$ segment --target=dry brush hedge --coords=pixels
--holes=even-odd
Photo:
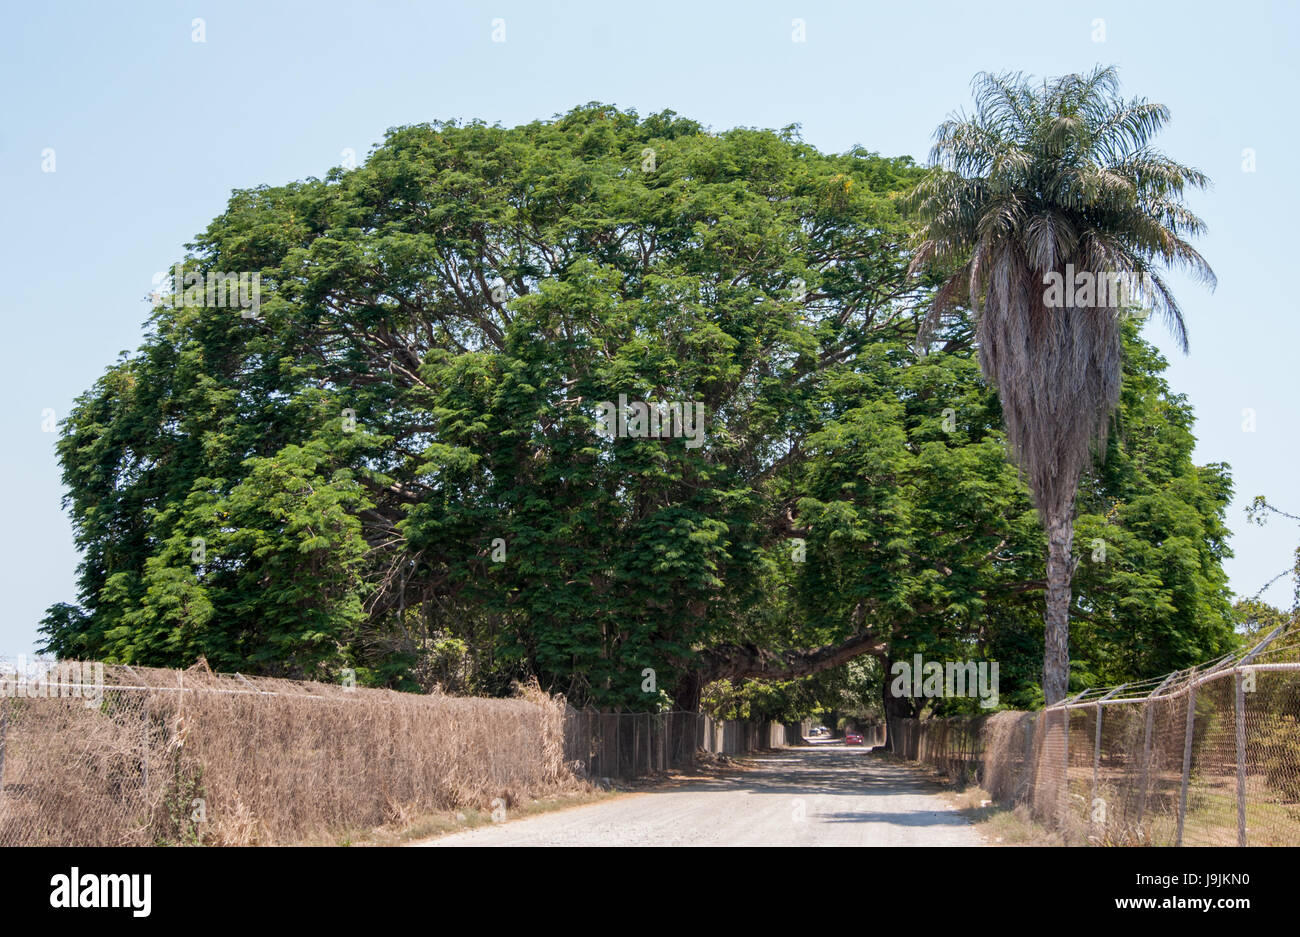
[[[1065,707],[1034,713],[1005,711],[983,716],[900,721],[893,748],[903,757],[928,764],[961,781],[977,780],[999,803],[1026,808],[1032,816],[1062,831],[1070,841],[1112,845],[1300,845],[1300,641],[1291,633],[1251,659],[1228,659],[1131,688],[1088,692]]]
[[[0,845],[148,845],[160,843],[249,844],[289,843],[403,822],[418,814],[464,808],[486,808],[585,787],[564,763],[564,702],[529,687],[513,699],[463,698],[220,675],[201,670],[178,671],[105,666],[103,696],[91,704],[79,698],[5,698],[0,773]]]

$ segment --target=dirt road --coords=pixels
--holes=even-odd
[[[866,750],[835,745],[792,749],[751,757],[752,769],[648,792],[631,794],[599,803],[450,835],[417,844],[427,846],[564,846],[597,845],[626,846],[826,845],[893,846],[924,845],[978,846],[986,844],[972,826],[951,809],[933,784],[911,767],[887,762]]]

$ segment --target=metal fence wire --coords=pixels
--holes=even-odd
[[[521,801],[579,787],[579,779],[627,779],[691,764],[700,752],[731,755],[799,743],[804,726],[717,720],[696,713],[607,713],[576,710],[534,688],[517,699],[478,699],[211,673],[202,667],[183,671],[68,661],[23,661],[0,660],[0,845],[252,844],[337,841],[348,833],[402,823],[422,813],[466,808],[508,810]]]
[[[737,755],[760,750],[801,744],[808,727],[807,723],[754,722],[734,720],[717,720],[703,714],[686,712],[640,713],[605,712],[569,708],[565,722],[565,759],[580,774],[596,779],[630,779],[693,764],[699,752],[717,755]]]
[[[404,823],[413,816],[454,809],[499,809],[574,787],[564,760],[564,708],[562,702],[533,689],[514,699],[475,699],[232,675],[99,664],[0,661],[0,845],[272,844],[338,841],[351,833]]]
[[[894,748],[900,756],[932,765],[957,780],[977,782],[1000,803],[1026,807],[1034,818],[1062,831],[1069,840],[1132,845],[1300,845],[1300,630],[1291,622],[1276,629],[1248,652],[1226,656],[1209,664],[1142,683],[1087,690],[1039,713],[1005,711],[986,716],[900,722]]]

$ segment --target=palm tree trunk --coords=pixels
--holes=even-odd
[[[1047,587],[1045,622],[1045,648],[1043,678],[1043,692],[1049,705],[1065,698],[1068,687],[1068,672],[1069,611],[1071,603],[1071,581],[1075,563],[1072,556],[1073,526],[1073,501],[1061,513],[1054,513],[1047,518],[1046,529],[1048,538]]]

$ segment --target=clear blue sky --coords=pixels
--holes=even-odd
[[[1293,523],[1247,526],[1242,509],[1257,492],[1300,512],[1297,486],[1300,322],[1292,283],[1300,196],[1294,104],[1300,55],[1300,13],[1288,3],[927,2],[581,3],[233,3],[193,0],[185,3],[5,3],[0,14],[0,207],[0,270],[7,359],[0,376],[0,480],[6,497],[4,535],[0,540],[0,655],[31,652],[38,620],[51,602],[73,600],[76,553],[64,511],[53,433],[42,432],[42,412],[52,408],[60,419],[119,353],[138,345],[152,276],[183,256],[183,245],[221,211],[231,189],[323,175],[350,146],[361,158],[389,127],[444,118],[479,118],[511,126],[596,100],[647,113],[667,108],[716,128],[802,126],[805,140],[829,152],[860,144],[879,153],[926,158],[933,130],[948,113],[969,104],[969,81],[976,71],[1014,69],[1042,76],[1116,63],[1127,93],[1166,103],[1174,120],[1160,142],[1171,155],[1208,173],[1216,187],[1191,201],[1210,229],[1199,245],[1220,276],[1216,293],[1174,276],[1191,334],[1191,356],[1178,355],[1157,322],[1145,328],[1174,364],[1167,378],[1197,409],[1198,461],[1229,461],[1238,493],[1229,515],[1236,557],[1228,566],[1235,590],[1248,595],[1289,564],[1300,533]],[[805,21],[806,43],[792,42],[793,19]],[[1265,596],[1289,606],[1285,580]],[[1256,151],[1256,172],[1242,172],[1245,148]],[[491,41],[496,18],[505,20],[505,42]],[[1255,410],[1255,432],[1241,429],[1246,407]],[[54,173],[41,171],[45,149],[54,149]],[[197,17],[204,19],[205,42],[191,41]],[[1096,19],[1104,19],[1105,42],[1094,41]]]

